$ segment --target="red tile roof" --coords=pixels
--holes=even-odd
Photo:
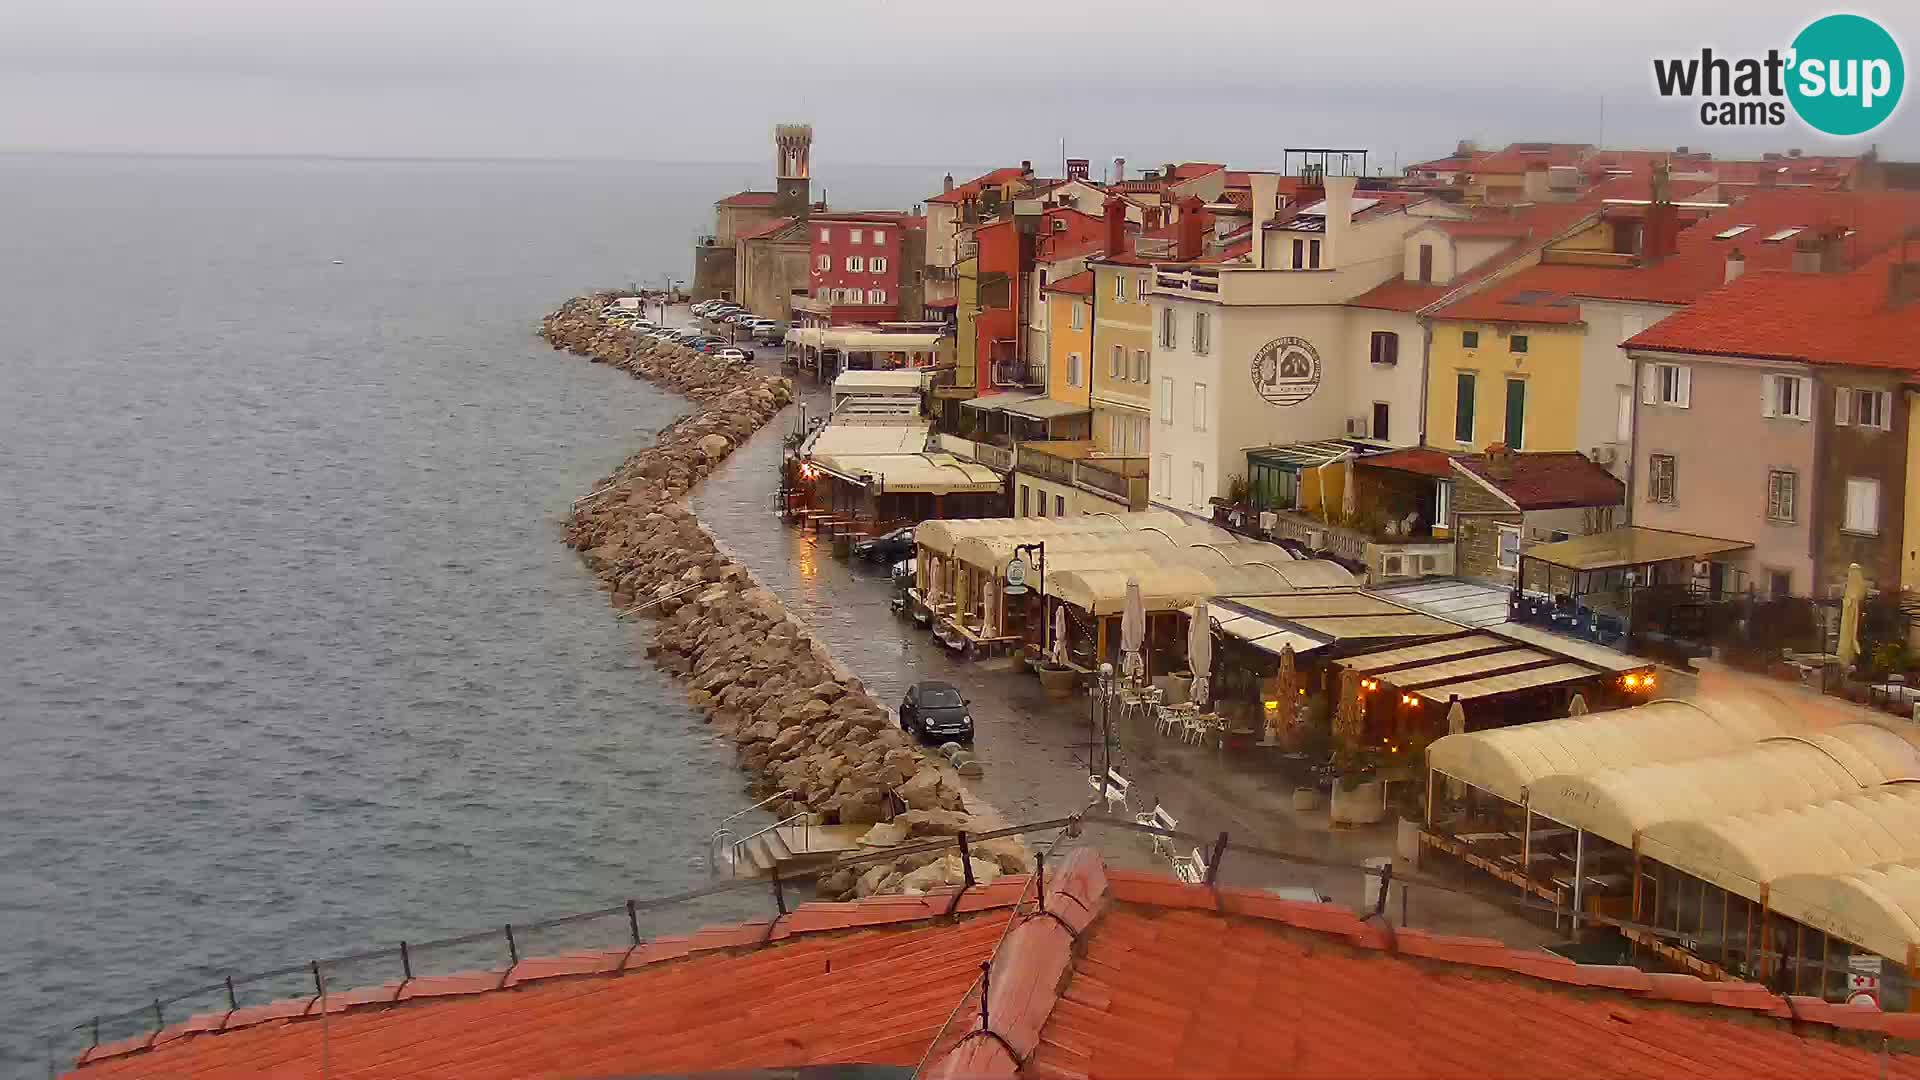
[[[1796,238],[1770,243],[1764,239],[1792,226],[1810,230],[1834,223],[1855,231],[1841,242],[1847,263],[1857,264],[1887,248],[1907,229],[1920,224],[1920,192],[1825,192],[1755,189],[1735,203],[1681,230],[1675,255],[1649,265],[1614,266],[1545,264],[1519,272],[1495,288],[1439,310],[1437,317],[1463,320],[1567,323],[1578,322],[1578,305],[1558,306],[1576,297],[1680,305],[1691,303],[1724,283],[1727,255],[1737,248],[1746,259],[1748,272],[1790,267]],[[1741,224],[1749,227],[1739,235],[1723,239],[1717,235]],[[1531,293],[1530,299],[1512,304],[1511,297]]]
[[[1208,175],[1222,170],[1226,167],[1221,163],[1188,162],[1175,165],[1172,171],[1171,178],[1175,181],[1184,181]]]
[[[1421,310],[1494,274],[1530,252],[1593,221],[1598,212],[1594,206],[1577,203],[1544,203],[1480,209],[1472,219],[1437,222],[1437,227],[1457,238],[1484,239],[1512,239],[1509,245],[1445,284],[1421,283],[1395,277],[1347,303],[1353,306],[1411,312]]]
[[[957,185],[951,190],[927,198],[927,203],[956,204],[978,194],[985,188],[1003,186],[1017,181],[1026,173],[1018,166],[997,169],[965,183]]]
[[[1442,479],[1452,479],[1454,475],[1451,463],[1451,456],[1441,451],[1424,447],[1415,447],[1356,458],[1356,464],[1367,467],[1388,469]]]
[[[1517,452],[1511,455],[1512,476],[1499,480],[1491,474],[1485,454],[1453,458],[1453,464],[1504,495],[1522,510],[1616,506],[1626,501],[1624,483],[1577,451],[1559,452]]]
[[[1475,152],[1468,161],[1467,172],[1478,175],[1509,175],[1523,173],[1533,167],[1577,165],[1593,148],[1587,144],[1535,143],[1513,143],[1501,151]]]
[[[936,309],[947,308],[957,308],[957,298],[939,298],[935,299],[929,299],[925,301],[923,306]]]
[[[776,192],[757,191],[747,190],[728,196],[718,201],[717,206],[752,208],[766,208],[774,205],[778,197]]]
[[[1549,952],[1516,950],[1490,940],[1437,935],[1362,919],[1343,907],[1285,900],[1260,890],[1184,885],[1159,876],[1107,869],[1083,852],[1051,884],[1046,916],[1018,922],[995,960],[987,1007],[992,1036],[972,1017],[965,1038],[945,1037],[928,1073],[935,1080],[969,1077],[1309,1077],[1321,1080],[1466,1076],[1536,1080],[1541,1076],[1634,1078],[1791,1076],[1920,1079],[1909,1041],[1920,1034],[1920,1017],[1782,997],[1761,986],[1574,962]]]
[[[1401,278],[1393,278],[1346,302],[1350,306],[1373,309],[1414,312],[1441,299],[1453,290],[1455,286],[1420,282]]]
[[[1773,271],[1751,272],[1626,341],[1627,347],[1711,355],[1725,355],[1839,365],[1920,371],[1920,300],[1889,306],[1889,269],[1897,259],[1897,250],[1850,273],[1820,274]],[[1916,245],[1915,260],[1911,273],[1920,274],[1920,245]]]
[[[912,1065],[971,984],[1005,926],[1005,917],[976,913],[1012,906],[1026,882],[1014,876],[965,894],[957,923],[940,920],[952,896],[879,897],[848,904],[806,904],[779,922],[765,948],[766,923],[712,928],[685,938],[660,938],[640,947],[523,961],[512,970],[437,977],[329,995],[325,1025],[315,998],[196,1017],[145,1040],[95,1049],[74,1074],[87,1080],[124,1076],[202,1078],[319,1076],[323,1044],[332,1075],[364,1078],[641,1076],[852,1062]]]
[[[769,220],[755,227],[736,233],[735,238],[736,242],[748,241],[759,238],[786,228],[794,223],[796,219],[789,217],[782,217]]]
[[[1073,295],[1091,295],[1095,276],[1092,271],[1084,270],[1068,277],[1046,284],[1042,291]]]
[[[912,1064],[931,1048],[930,1077],[1273,1076],[1344,1078],[1415,1076],[1540,1077],[1797,1076],[1920,1079],[1920,1061],[1910,1054],[1920,1018],[1778,995],[1761,986],[1576,963],[1550,953],[1390,926],[1334,905],[1288,901],[1261,890],[1184,885],[1160,876],[1107,869],[1093,850],[1079,850],[1048,874],[1045,914],[1005,915],[1027,883],[1012,877],[961,895],[957,921],[941,918],[954,892],[805,906],[776,923],[722,927],[638,947],[525,961],[508,972],[469,973],[329,996],[324,1022],[308,999],[194,1018],[143,1042],[93,1050],[75,1076],[319,1077],[323,1058],[332,1074],[368,1080],[407,1077],[565,1077],[663,1075],[835,1063]],[[988,955],[994,960],[984,1011],[967,995]],[[931,1045],[950,1015],[957,1023]]]

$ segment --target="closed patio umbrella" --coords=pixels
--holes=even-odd
[[[1189,624],[1189,637],[1188,646],[1189,666],[1194,675],[1191,691],[1191,698],[1194,704],[1203,710],[1207,707],[1210,690],[1211,652],[1211,620],[1208,605],[1204,600],[1194,606],[1194,612]]]
[[[1060,668],[1066,666],[1069,653],[1067,632],[1068,626],[1065,605],[1057,605],[1055,609],[1052,630],[1052,641],[1051,646],[1053,663]]]
[[[1298,715],[1300,691],[1295,655],[1290,641],[1282,645],[1277,676],[1276,708],[1267,712],[1267,740],[1269,744],[1282,742],[1294,718]]]
[[[1334,732],[1336,742],[1350,749],[1357,748],[1360,740],[1362,713],[1360,694],[1361,676],[1349,668],[1342,673],[1339,701],[1335,717]]]
[[[1141,651],[1144,647],[1146,630],[1146,614],[1138,580],[1130,577],[1127,581],[1121,628],[1123,660],[1122,670],[1125,677],[1136,678],[1143,676],[1141,668]]]
[[[1355,457],[1346,457],[1342,507],[1343,518],[1350,523],[1357,514],[1356,471]]]
[[[1841,620],[1837,650],[1841,668],[1851,667],[1860,656],[1859,628],[1862,608],[1866,594],[1866,586],[1861,566],[1857,562],[1849,565],[1843,598]]]
[[[1583,694],[1576,693],[1570,703],[1568,715],[1572,717],[1586,715],[1589,710]]]

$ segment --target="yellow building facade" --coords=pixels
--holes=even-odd
[[[1082,407],[1090,407],[1088,365],[1093,343],[1090,296],[1092,279],[1090,274],[1080,273],[1047,285],[1043,290],[1047,304],[1048,358],[1047,392],[1050,399]]]
[[[1091,301],[1093,320],[1089,376],[1094,442],[1101,452],[1114,456],[1145,457],[1149,452],[1153,391],[1152,374],[1153,310],[1149,301],[1152,267],[1144,260],[1101,260],[1090,264],[1093,278]]]
[[[1578,451],[1583,326],[1493,322],[1437,318],[1431,322],[1427,395],[1427,444],[1440,449],[1479,452],[1492,443],[1505,443],[1515,451]]]

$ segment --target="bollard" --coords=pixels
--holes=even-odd
[[[1222,860],[1228,845],[1228,834],[1225,830],[1218,835],[1205,876],[1205,884],[1209,887],[1214,887]]]

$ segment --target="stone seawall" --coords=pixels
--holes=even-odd
[[[675,390],[695,403],[694,411],[661,431],[654,445],[634,454],[575,506],[565,534],[622,612],[642,607],[656,629],[647,651],[656,663],[686,680],[689,698],[738,748],[738,760],[763,793],[792,792],[771,804],[778,817],[807,812],[817,823],[876,824],[886,815],[888,791],[897,792],[910,809],[880,834],[894,839],[988,829],[1000,824],[989,809],[970,804],[958,775],[894,725],[887,708],[746,570],[722,554],[681,498],[793,399],[792,381],[671,344],[653,342],[601,319],[612,293],[574,299],[545,318],[540,334],[550,344]],[[959,869],[921,855],[878,865],[860,875],[822,881],[822,893],[838,895],[921,889],[958,875]],[[1027,869],[1024,844],[1002,841],[976,846],[976,878]]]

